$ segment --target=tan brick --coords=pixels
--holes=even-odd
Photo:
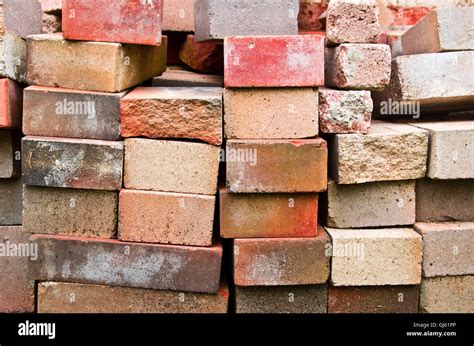
[[[0,179],[7,178],[13,178],[19,176],[21,172],[21,138],[19,133],[13,131],[7,130],[0,130]]]
[[[214,75],[202,74],[190,71],[180,70],[170,70],[169,68],[160,76],[153,78],[152,86],[157,87],[223,87],[223,76],[218,75]]]
[[[27,83],[27,41],[14,33],[9,31],[5,31],[3,37],[4,45],[4,49],[3,54],[5,65],[5,76],[15,81],[22,83]]]
[[[420,312],[435,313],[474,313],[474,275],[467,276],[454,276],[438,277],[423,279],[421,283],[420,296]]]

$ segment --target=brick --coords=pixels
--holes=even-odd
[[[311,31],[315,31],[323,29],[322,24],[320,20],[320,16],[327,10],[327,0],[300,0],[300,7],[298,17],[298,24],[299,30]]]
[[[128,189],[151,190],[171,192],[214,195],[217,190],[217,180],[219,161],[219,148],[208,144],[176,141],[165,141],[145,139],[125,139],[125,165],[124,186]]]
[[[179,59],[181,61],[192,69],[202,73],[219,74],[223,74],[224,68],[224,54],[223,45],[219,43],[207,42],[195,42],[195,36],[190,34],[186,38],[179,51]]]
[[[38,313],[42,314],[59,313],[111,313],[115,314],[120,313],[215,313],[223,314],[227,313],[229,293],[227,286],[221,285],[217,294],[168,291],[164,290],[157,290],[89,284],[54,282],[39,282],[38,289]],[[73,294],[74,300],[69,299]]]
[[[4,44],[4,50],[3,54],[5,65],[5,76],[11,79],[21,83],[27,83],[27,44],[25,39],[23,39],[12,32],[6,31],[3,36]]]
[[[60,235],[81,236],[95,238],[113,238],[116,234],[118,199],[118,193],[114,191],[106,191],[71,189],[29,186],[23,185],[23,228],[26,232],[43,234]]]
[[[38,137],[26,136],[22,140],[23,159],[22,164],[23,179],[26,185],[83,189],[106,190],[120,190],[122,184],[123,150],[123,142],[117,142],[94,140],[60,138]]]
[[[474,264],[472,260],[474,253],[474,222],[447,222],[445,223],[419,223],[415,224],[415,230],[421,234],[423,238],[423,277],[466,275],[474,274]]]
[[[467,276],[452,276],[428,278],[422,280],[420,291],[420,312],[431,313],[474,313],[474,275]]]
[[[318,91],[311,88],[262,88],[252,89],[241,88],[237,89],[224,89],[225,123],[225,138],[236,139],[288,139],[314,137],[318,135]]]
[[[202,74],[190,71],[170,70],[169,69],[160,76],[153,78],[152,86],[155,87],[223,87],[223,76],[217,75],[212,75]]]
[[[273,238],[312,237],[316,236],[317,230],[317,220],[318,198],[318,194],[237,194],[231,193],[223,187],[220,191],[220,235],[224,238]]]
[[[156,243],[197,246],[211,246],[212,242],[215,202],[215,196],[211,196],[175,193],[132,190],[122,190],[120,194],[119,229],[119,239],[123,241]]]
[[[22,119],[23,87],[18,83],[12,80],[6,79],[0,79],[0,129],[7,128],[21,128]]]
[[[247,239],[234,239],[234,281],[237,286],[275,286],[321,284],[327,282],[329,275],[329,258],[326,253],[330,240],[324,229],[320,226],[317,237],[312,238],[279,238],[267,239],[263,238]]]
[[[263,287],[236,287],[236,312],[240,314],[269,313],[327,313],[327,285],[320,285],[286,286]]]
[[[380,10],[375,1],[371,0],[333,0],[328,4],[326,23],[327,37],[330,42],[338,44],[345,43],[377,43],[381,32]]]
[[[421,236],[411,228],[350,229],[337,229],[325,227],[332,240],[331,283],[335,286],[373,286],[396,285],[416,285],[420,283],[421,277],[422,245]]]
[[[166,54],[167,40],[165,35],[160,46],[129,45],[116,43],[80,42],[64,40],[61,34],[30,35],[27,40],[28,62],[28,84],[65,88],[109,92],[119,92],[131,87],[162,73],[166,68]]]
[[[219,243],[211,247],[189,247],[169,245],[143,244],[122,242],[115,240],[96,240],[88,238],[82,238],[59,236],[34,235],[30,238],[38,245],[38,261],[30,262],[29,271],[30,278],[42,281],[61,281],[119,286],[193,292],[218,293],[222,254],[222,247]]]
[[[20,134],[9,130],[0,130],[0,179],[7,178],[12,178],[20,176],[21,172],[21,151]]]
[[[45,13],[52,14],[56,14],[60,15],[61,14],[62,6],[62,0],[39,0],[43,12]]]
[[[417,313],[418,309],[420,286],[379,286],[341,287],[329,286],[328,293],[328,313]]]
[[[163,9],[163,31],[186,32],[194,32],[195,25],[194,14],[194,0],[164,0]]]
[[[106,93],[47,87],[31,86],[25,89],[24,94],[23,133],[27,135],[40,136],[111,140],[120,140],[120,99],[127,93]]]
[[[232,1],[210,0],[202,0],[196,2],[195,9],[195,29],[197,41],[223,39],[230,36],[250,36],[273,35],[298,35],[298,29],[297,20],[299,5],[298,0],[289,0],[285,1],[275,0],[260,1],[258,0],[242,0]]]
[[[22,178],[16,178],[14,179],[0,179],[0,225],[22,225]]]
[[[403,124],[399,124],[377,121],[373,121],[370,133],[366,135],[356,134],[336,134],[329,143],[331,159],[329,165],[330,176],[339,184],[355,184],[379,181],[406,180],[422,178],[426,173],[428,149],[428,135],[427,131]]]
[[[322,133],[356,133],[367,134],[370,128],[373,105],[370,91],[351,91],[337,90],[326,88],[319,88],[319,127]]]
[[[325,78],[326,85],[344,89],[367,90],[382,90],[389,84],[391,71],[391,53],[390,46],[382,44],[343,44],[334,48],[328,48],[326,52],[326,61],[325,65],[326,69]]]
[[[416,190],[416,218],[418,222],[468,221],[474,221],[474,180],[467,179],[463,180],[459,179],[453,180],[441,180],[423,179],[417,181]]]
[[[161,42],[162,20],[163,12],[163,0],[138,1],[123,1],[119,0],[90,2],[90,0],[68,0],[63,3],[62,16],[63,35],[65,39],[75,40],[113,42],[147,45],[159,45]]]
[[[224,40],[224,82],[226,87],[309,87],[320,86],[324,84],[324,37],[319,35],[296,35],[294,36],[240,37],[229,37]]]
[[[333,180],[329,180],[328,184],[327,201],[327,212],[326,225],[330,227],[339,228],[351,228],[374,227],[390,226],[411,225],[415,223],[416,212],[415,181],[412,180],[400,181],[375,182],[371,183],[350,185],[338,185]]]
[[[325,191],[327,187],[327,143],[320,138],[303,140],[227,140],[226,156],[227,186],[231,192],[243,193],[282,192],[318,192]]]
[[[28,279],[27,274],[27,268],[29,260],[28,254],[34,259],[34,250],[28,240],[29,234],[23,231],[20,226],[13,227],[0,227],[0,271],[2,274],[0,277],[0,313],[31,313],[35,311],[35,286],[33,280]]]
[[[142,87],[135,89],[121,100],[121,132],[123,137],[173,138],[196,139],[215,145],[220,145],[222,141],[222,88],[197,88],[173,87]]]
[[[439,122],[429,122],[413,123],[415,126],[429,131],[430,140],[429,157],[427,176],[433,179],[470,179],[474,178],[474,167],[472,164],[474,161],[474,151],[468,149],[474,147],[474,120],[469,121]]]
[[[434,9],[419,22],[405,33],[402,38],[403,52],[404,55],[416,54],[433,53],[448,51],[474,50],[474,37],[470,32],[472,29],[472,19],[474,16],[474,7],[447,7],[443,8]]]

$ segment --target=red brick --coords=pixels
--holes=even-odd
[[[293,36],[227,37],[224,42],[224,72],[225,86],[230,87],[272,87],[295,86],[301,87],[306,86],[319,86],[324,84],[324,37],[319,35],[297,35]]]
[[[163,9],[163,31],[189,32],[194,32],[194,8],[195,0],[164,0]]]
[[[8,79],[0,79],[0,128],[21,128],[22,117],[23,97],[23,87],[19,84],[12,80]]]
[[[321,30],[323,26],[320,20],[320,16],[327,10],[327,6],[328,0],[323,0],[309,1],[300,1],[300,6],[298,18],[298,26],[300,30],[314,31]]]
[[[179,51],[179,57],[181,61],[194,70],[204,73],[219,74],[223,74],[224,68],[224,60],[223,45],[218,43],[206,42],[195,42],[195,38],[194,35],[187,35],[186,39]]]

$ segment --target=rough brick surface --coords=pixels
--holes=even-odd
[[[292,285],[321,284],[327,282],[329,275],[329,258],[326,251],[330,242],[328,235],[324,229],[320,226],[317,237],[311,238],[281,238],[267,239],[263,238],[249,239],[234,239],[234,281],[237,286],[273,286]]]
[[[220,235],[224,238],[276,238],[299,237],[312,237],[316,236],[317,230],[317,218],[318,198],[318,194],[239,194],[229,193],[224,187],[220,192]]]
[[[359,229],[340,229],[326,228],[332,240],[331,283],[336,286],[367,286],[400,285],[415,285],[420,283],[421,278],[422,244],[421,236],[410,228]]]
[[[317,90],[310,88],[260,88],[254,89],[241,88],[237,89],[225,89],[224,93],[225,121],[225,137],[232,139],[287,139],[314,137],[318,135],[318,95]]]
[[[163,0],[163,31],[188,32],[194,32],[195,23],[194,16],[194,6],[195,0]]]
[[[28,185],[101,190],[120,190],[122,183],[123,159],[123,142],[45,137],[33,137],[27,136],[22,139],[22,170],[24,183]]]
[[[7,178],[12,178],[20,176],[21,168],[21,151],[20,134],[9,130],[0,130],[0,179]]]
[[[105,93],[46,87],[31,86],[25,89],[24,94],[23,133],[26,135],[56,137],[114,140],[120,140],[120,99],[127,93]]]
[[[188,88],[142,87],[135,89],[121,100],[121,132],[123,137],[174,138],[197,139],[215,145],[220,145],[222,141],[222,88]]]
[[[211,196],[132,190],[122,190],[120,194],[119,239],[125,241],[200,246],[212,246],[214,213],[215,209],[215,197]]]
[[[14,33],[7,31],[3,33],[4,48],[3,55],[5,63],[5,75],[9,78],[18,82],[23,83],[27,83],[27,44],[25,39],[23,39]]]
[[[23,89],[20,84],[8,79],[0,79],[0,129],[7,128],[20,128],[22,121],[23,93]]]
[[[89,284],[54,282],[41,282],[38,286],[38,313],[222,313],[227,313],[229,292],[225,285],[221,285],[217,294],[199,293],[189,293],[170,291]]]
[[[300,7],[298,17],[298,24],[299,30],[311,31],[315,31],[323,29],[322,24],[320,20],[320,16],[327,10],[327,0],[300,0]]]
[[[118,193],[113,191],[104,191],[40,187],[23,185],[23,229],[30,233],[79,236],[105,238],[113,238],[116,233],[118,201]]]
[[[426,172],[428,149],[428,132],[424,130],[403,124],[396,124],[374,121],[369,135],[341,134],[335,135],[330,144],[330,159],[329,169],[331,177],[339,184],[356,184],[368,182],[417,179],[425,176]]]
[[[319,138],[304,140],[227,140],[226,156],[227,162],[226,168],[227,172],[227,186],[231,192],[243,192],[247,193],[258,192],[318,192],[325,191],[327,187],[327,143],[323,140]]]
[[[191,193],[213,195],[217,190],[217,180],[219,161],[219,147],[207,144],[199,143],[172,141],[165,141],[145,139],[125,139],[125,168],[124,184],[127,189],[154,190],[168,192]]]
[[[294,36],[244,37],[229,37],[224,40],[224,82],[226,87],[311,87],[324,85],[324,37],[319,35],[296,35]]]
[[[421,283],[420,294],[420,312],[435,313],[474,313],[474,275],[467,276],[453,276],[439,277],[423,279]]]
[[[223,87],[223,76],[218,75],[214,75],[200,74],[195,72],[180,70],[169,70],[169,69],[160,76],[153,78],[152,86],[157,87]]]
[[[210,248],[142,244],[122,242],[115,240],[96,240],[88,238],[80,238],[60,236],[33,235],[32,239],[38,246],[38,260],[30,263],[29,270],[31,278],[43,281],[66,281],[70,282],[102,284],[106,285],[183,291],[216,293],[219,288],[222,252],[222,245],[216,245]]]
[[[22,225],[22,180],[20,177],[15,179],[0,179],[0,225]]]
[[[209,73],[222,74],[224,69],[223,45],[219,43],[205,42],[195,42],[195,35],[187,35],[186,39],[179,50],[179,59],[192,69],[204,73]]]

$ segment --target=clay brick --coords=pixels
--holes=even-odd
[[[50,14],[56,14],[60,15],[61,14],[62,6],[62,0],[37,0],[40,2],[41,6],[43,12]]]
[[[217,294],[167,291],[138,288],[132,288],[101,285],[57,282],[41,282],[38,286],[38,313],[42,314],[57,313],[148,313],[218,313],[222,314],[227,313],[229,293],[226,285],[222,284]]]
[[[23,231],[20,226],[14,227],[0,227],[0,273],[0,313],[30,313],[35,311],[35,288],[33,280],[28,279],[27,274],[27,270],[29,259],[33,260],[35,257],[35,253],[34,249],[29,242],[29,234]]]
[[[325,85],[344,89],[367,90],[380,90],[385,88],[390,82],[391,66],[391,53],[390,46],[382,44],[343,44],[334,48],[329,48],[326,50],[325,75]]]
[[[222,88],[178,88],[156,87],[142,87],[135,89],[121,100],[121,132],[123,137],[174,138],[195,139],[219,146],[222,142]]]
[[[114,191],[104,191],[40,187],[23,185],[23,228],[26,232],[57,235],[64,235],[105,238],[113,238],[116,233],[118,201],[118,193]]]
[[[23,88],[20,84],[8,79],[0,79],[0,129],[7,128],[21,128],[22,118]]]
[[[250,36],[273,35],[298,35],[298,30],[297,19],[299,8],[298,0],[289,0],[285,1],[275,0],[268,0],[264,1],[256,0],[240,0],[232,1],[210,0],[201,0],[196,2],[195,9],[195,25],[196,39],[199,41],[223,39],[230,36]]]
[[[220,233],[222,238],[273,238],[312,237],[316,236],[317,230],[317,220],[318,198],[318,194],[238,194],[230,193],[223,187],[220,191]]]
[[[403,181],[392,181],[350,185],[338,185],[333,180],[329,180],[328,184],[327,201],[327,212],[326,225],[330,227],[339,228],[353,228],[374,227],[408,225],[414,224],[416,214],[415,181],[411,180]]]
[[[163,31],[186,32],[194,32],[195,23],[194,16],[194,6],[195,0],[163,0]]]
[[[474,274],[474,262],[471,260],[474,256],[474,222],[448,222],[444,223],[419,223],[415,224],[415,230],[419,232],[423,238],[423,277],[446,276],[463,275]]]
[[[474,313],[474,275],[467,276],[452,276],[428,278],[422,280],[420,290],[420,312],[431,313]]]
[[[218,147],[207,144],[175,141],[165,141],[145,139],[125,139],[125,165],[124,186],[129,189],[154,190],[168,192],[189,193],[213,195],[217,192],[217,180],[220,152]]]
[[[463,180],[459,179],[453,180],[441,180],[423,179],[417,181],[416,190],[416,218],[418,222],[467,221],[474,221],[474,180],[467,179]]]
[[[0,225],[22,225],[22,181],[21,177],[16,179],[0,179]]]
[[[166,68],[166,54],[167,40],[165,35],[160,46],[151,46],[111,43],[75,41],[64,40],[61,34],[30,35],[27,40],[28,72],[28,84],[84,90],[111,92],[119,92],[131,87],[162,73]]]
[[[235,239],[233,259],[234,263],[234,281],[237,286],[274,286],[320,284],[325,283],[329,276],[329,258],[326,251],[330,243],[328,235],[324,229],[320,226],[317,237],[312,238],[279,238],[267,239],[263,238],[247,239]]]
[[[160,76],[153,78],[152,86],[155,87],[223,87],[223,76],[218,75],[214,75],[200,74],[192,71],[170,70],[169,69]]]
[[[266,287],[262,286],[252,287],[236,287],[236,312],[242,314],[267,313],[327,313],[327,285],[321,285],[283,286]]]
[[[27,44],[25,39],[23,39],[12,32],[6,31],[3,36],[4,44],[4,49],[3,54],[5,65],[5,76],[11,79],[21,83],[27,83]]]
[[[0,130],[0,179],[7,178],[12,178],[20,176],[21,172],[21,143],[20,134],[9,130]]]
[[[224,82],[226,87],[311,87],[324,85],[324,37],[319,35],[293,35],[295,36],[241,37],[229,37],[224,40]]]
[[[219,74],[223,74],[224,68],[224,54],[223,45],[219,43],[205,42],[195,42],[195,35],[187,35],[186,39],[179,50],[179,59],[181,61],[192,69],[202,73]]]
[[[214,216],[215,208],[215,196],[210,196],[161,192],[132,190],[122,190],[120,194],[119,227],[119,239],[123,241],[156,243],[197,246],[212,246],[212,241]]]
[[[428,149],[428,135],[427,131],[407,125],[384,122],[373,121],[369,135],[353,134],[336,134],[329,143],[331,159],[329,165],[330,176],[339,184],[356,184],[368,182],[418,179],[424,177],[426,172]]]
[[[38,261],[30,262],[29,271],[30,278],[42,281],[63,281],[81,283],[103,284],[105,285],[195,292],[218,293],[222,254],[222,247],[219,243],[211,247],[191,247],[168,245],[144,244],[122,242],[115,240],[96,240],[88,238],[82,238],[58,236],[34,235],[30,238],[38,245]]]
[[[472,19],[474,16],[474,7],[447,7],[443,8],[434,9],[419,22],[405,33],[402,38],[403,52],[404,55],[416,54],[433,53],[448,51],[474,50],[474,37],[471,33],[472,29]]]
[[[310,88],[268,88],[242,89],[225,89],[224,93],[225,121],[225,138],[236,139],[288,139],[314,137],[318,135],[318,95],[317,90]]]
[[[341,287],[329,286],[328,293],[328,313],[417,313],[418,309],[420,286],[377,286],[347,287]]]
[[[315,31],[323,29],[322,22],[321,24],[320,18],[323,13],[327,11],[327,0],[300,0],[300,7],[298,17],[298,24],[299,30],[311,31]]]
[[[22,168],[24,183],[29,185],[83,189],[106,190],[120,190],[122,183],[123,157],[123,142],[117,142],[94,140],[41,137],[33,137],[27,136],[22,139],[22,145],[23,155]]]
[[[66,0],[63,5],[62,14],[62,25],[64,38],[72,40],[93,41],[114,42],[147,45],[159,45],[161,42],[162,20],[163,12],[163,0],[131,1],[112,0],[106,1],[74,0]]]
[[[319,88],[319,127],[322,133],[356,133],[367,134],[370,128],[373,105],[370,91],[347,91],[324,88]]]
[[[335,286],[373,286],[396,285],[418,285],[421,279],[422,243],[421,236],[411,228],[350,229],[336,229],[325,227],[332,240],[331,283]]]
[[[264,192],[319,192],[327,190],[327,143],[320,138],[304,140],[231,140],[227,141],[226,155],[227,185],[231,192],[259,193]]]
[[[330,42],[338,44],[345,43],[377,43],[381,33],[380,12],[379,8],[374,0],[332,0],[328,6],[326,22],[327,37]]]
[[[45,87],[31,86],[25,89],[24,94],[23,133],[27,135],[40,136],[111,140],[120,140],[120,98],[125,96],[125,92],[116,94]]]

